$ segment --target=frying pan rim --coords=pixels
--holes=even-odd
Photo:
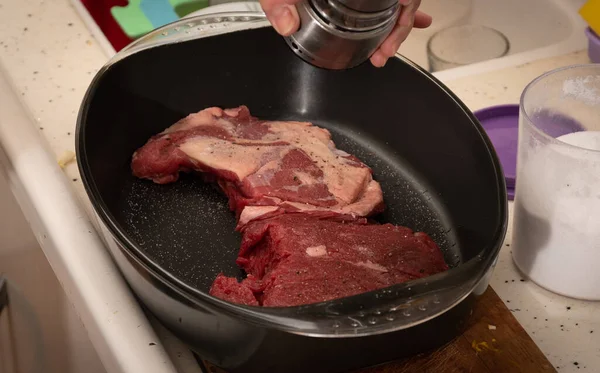
[[[257,323],[262,326],[266,324],[285,330],[287,325],[272,318],[281,315],[281,308],[267,308],[239,305],[216,298],[185,283],[148,256],[128,236],[109,210],[95,184],[94,177],[90,170],[85,145],[85,125],[90,104],[103,76],[115,63],[145,50],[145,48],[137,51],[129,51],[122,57],[119,53],[109,60],[98,72],[90,84],[82,100],[78,114],[75,135],[75,145],[78,166],[83,184],[95,212],[109,231],[121,250],[126,251],[129,256],[143,266],[145,270],[165,285],[183,295],[190,301],[197,304],[207,303],[221,312],[242,317],[248,321]],[[470,109],[444,84],[417,64],[398,53],[393,57],[407,64],[443,91],[465,114],[486,145],[488,155],[494,167],[498,190],[498,202],[499,222],[490,244],[482,249],[477,256],[449,271],[433,276],[391,286],[385,289],[395,289],[399,291],[410,287],[418,291],[427,280],[430,290],[440,288],[431,285],[444,283],[451,279],[466,277],[471,285],[469,290],[458,296],[451,305],[431,317],[400,328],[401,329],[419,324],[452,308],[473,291],[482,278],[491,268],[502,246],[508,225],[508,201],[505,182],[500,162],[491,142],[480,123]],[[286,313],[317,308],[345,300],[367,296],[383,289],[373,291],[339,299],[307,305],[282,308]],[[237,30],[233,32],[242,32],[245,30]],[[384,332],[392,331],[391,327]],[[162,28],[154,31],[159,32]]]

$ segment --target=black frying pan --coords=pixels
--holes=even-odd
[[[277,34],[267,27],[154,47],[138,52],[107,66],[96,76],[83,102],[78,122],[77,143],[78,161],[85,187],[97,212],[117,246],[111,247],[114,257],[136,294],[166,326],[203,356],[229,370],[239,372],[341,371],[386,361],[438,346],[458,334],[468,316],[475,286],[488,274],[504,237],[506,226],[506,193],[500,165],[487,137],[470,111],[441,84],[409,62],[393,58],[382,70],[367,63],[347,71],[330,71],[312,67],[295,56]],[[158,185],[134,178],[129,167],[132,153],[152,136],[186,115],[210,106],[235,107],[244,104],[258,118],[309,121],[329,129],[338,147],[353,154],[373,168],[375,178],[381,183],[387,208],[377,219],[428,233],[441,247],[452,271],[423,280],[349,298],[308,306],[272,310],[230,304],[206,295],[211,283],[219,272],[242,278],[235,261],[241,237],[234,232],[235,217],[227,208],[226,199],[216,188],[189,174],[171,185]],[[373,348],[372,353],[365,355],[363,350]]]

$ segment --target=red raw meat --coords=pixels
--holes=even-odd
[[[369,216],[381,212],[384,207],[382,192],[379,183],[372,179],[372,170],[355,157],[336,148],[329,131],[306,122],[284,121],[265,121],[252,117],[247,107],[241,106],[234,109],[209,108],[188,116],[152,138],[134,154],[131,164],[134,176],[149,179],[161,184],[177,181],[180,172],[198,171],[214,175],[222,189],[228,197],[231,209],[237,212],[239,229],[252,220],[261,217],[272,216],[290,211],[327,212],[331,214],[346,214],[360,217]]]
[[[213,283],[210,290],[210,294],[221,299],[234,303],[256,306],[260,305],[259,304],[253,292],[247,284],[245,279],[241,284],[234,278],[227,277],[222,274],[219,274]]]
[[[448,269],[440,250],[431,238],[424,233],[416,233],[408,228],[384,224],[367,224],[366,218],[384,209],[381,187],[372,177],[371,169],[355,157],[335,148],[328,130],[304,122],[260,120],[251,116],[247,107],[241,106],[235,109],[209,108],[188,116],[152,138],[133,155],[131,166],[135,177],[150,179],[159,184],[175,182],[181,172],[199,171],[208,179],[216,181],[229,199],[230,208],[235,211],[238,219],[237,230],[244,235],[236,263],[246,272],[247,277],[241,282],[220,274],[213,283],[209,292],[213,296],[238,304],[273,307],[309,304],[353,295],[432,275]]]
[[[243,239],[237,262],[250,277],[240,283],[233,279],[220,276],[210,291],[211,295],[241,304],[256,305],[255,300],[262,306],[277,307],[316,303],[366,292],[446,271],[448,267],[439,248],[429,236],[420,232],[415,233],[411,229],[387,224],[366,224],[365,219],[349,222],[343,222],[321,219],[303,213],[290,213],[275,217],[251,222],[242,229]],[[224,288],[232,294],[253,292],[256,298],[232,296],[223,297]]]

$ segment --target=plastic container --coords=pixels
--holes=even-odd
[[[514,198],[517,148],[518,144],[518,127],[519,105],[512,104],[487,107],[474,112],[490,139],[501,161],[506,183],[509,201]]]
[[[580,15],[583,19],[590,27],[593,30],[597,33],[600,33],[600,0],[587,0],[580,9],[579,12]]]
[[[521,98],[521,103],[513,234],[513,258],[519,269],[533,281],[551,291],[571,297],[589,300],[600,300],[600,214],[600,65],[589,64],[566,67],[546,73],[529,84]]]
[[[585,32],[588,39],[588,54],[591,62],[596,63],[600,63],[600,37],[592,29],[588,27]]]
[[[502,57],[509,53],[510,44],[507,38],[499,31],[489,27],[478,25],[467,24],[465,25],[453,26],[440,30],[431,37],[428,42],[427,49],[430,71],[434,72],[476,63]]]

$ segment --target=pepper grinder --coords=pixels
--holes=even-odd
[[[310,64],[323,68],[337,70],[352,68],[367,60],[383,42],[392,30],[398,18],[401,8],[398,0],[303,0],[296,5],[300,18],[300,27],[297,32],[285,38],[289,46],[297,55]]]

